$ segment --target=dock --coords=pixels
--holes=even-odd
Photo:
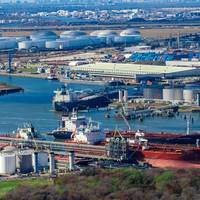
[[[89,158],[106,159],[110,159],[107,155],[106,146],[104,145],[92,145],[88,144],[72,143],[58,142],[42,140],[27,140],[16,138],[9,137],[5,137],[1,136],[0,139],[0,143],[7,144],[11,144],[17,147],[22,148],[29,147],[27,148],[37,149],[41,149],[53,152],[57,155],[68,155],[68,152],[73,151],[75,152],[77,157]]]
[[[3,95],[11,94],[12,93],[22,92],[25,90],[23,88],[15,86],[8,85],[4,83],[0,83],[0,96]]]

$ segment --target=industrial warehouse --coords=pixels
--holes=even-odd
[[[114,45],[121,44],[130,44],[137,43],[141,41],[141,37],[139,32],[135,29],[128,29],[123,31],[119,34],[116,32],[109,30],[94,31],[89,34],[85,32],[79,31],[65,31],[58,35],[56,33],[49,31],[40,31],[32,33],[29,37],[21,36],[23,37],[0,37],[0,50],[16,49],[21,50],[62,50],[79,49],[89,47],[101,47]]]
[[[139,79],[152,77],[153,78],[173,78],[185,76],[196,76],[200,74],[200,69],[191,67],[183,67],[167,66],[151,65],[147,65],[128,63],[97,63],[99,62],[95,63],[70,67],[70,70],[78,71],[87,72],[92,75],[99,76],[107,77],[111,77]]]

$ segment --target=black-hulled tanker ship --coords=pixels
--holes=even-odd
[[[55,91],[55,95],[53,99],[53,106],[55,111],[71,112],[74,110],[87,110],[91,108],[95,108],[106,107],[111,103],[113,99],[118,98],[118,91],[117,89],[111,90],[109,92],[109,88],[104,90],[92,91],[73,91],[68,89],[64,86],[62,86],[61,90],[59,90]]]

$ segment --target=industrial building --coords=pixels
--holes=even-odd
[[[11,49],[26,50],[38,49],[36,50],[62,50],[79,49],[89,47],[99,47],[116,45],[121,44],[127,45],[128,44],[138,43],[141,41],[141,37],[140,32],[134,29],[123,30],[120,34],[110,30],[95,31],[89,34],[85,32],[81,31],[65,31],[58,35],[51,31],[38,31],[33,33],[28,37],[0,37],[0,51]]]
[[[200,69],[198,69],[190,67],[182,67],[166,66],[152,65],[148,65],[129,63],[100,63],[96,62],[98,63],[94,63],[83,65],[72,67],[69,68],[72,70],[82,72],[87,72],[91,75],[97,76],[108,77],[116,77],[121,78],[136,79],[138,80],[148,78],[148,77],[155,78],[163,78],[161,77],[169,78],[173,78],[185,76],[193,76],[200,75]]]

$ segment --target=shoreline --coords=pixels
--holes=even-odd
[[[22,73],[12,73],[0,72],[0,76],[10,76],[24,78],[32,78],[47,79],[48,74],[38,74]],[[82,80],[77,80],[65,79],[62,77],[58,77],[58,81],[60,81],[62,83],[71,83],[78,84],[95,85],[103,85],[106,83],[103,81],[98,81]]]
[[[20,73],[12,73],[0,72],[0,76],[11,76],[25,78],[37,78],[46,79],[47,77],[47,75],[36,74],[32,74]]]

